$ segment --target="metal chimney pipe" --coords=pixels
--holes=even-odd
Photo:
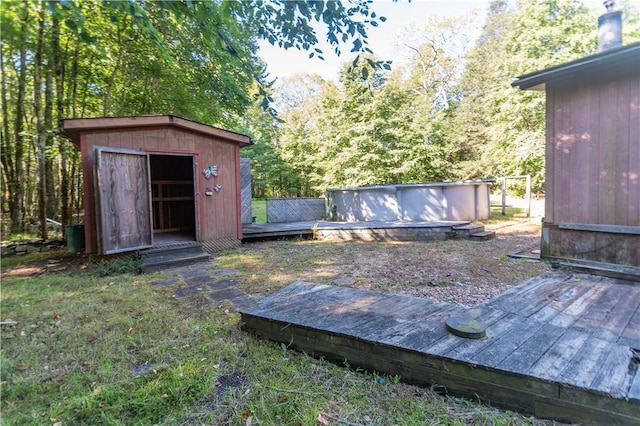
[[[598,51],[601,52],[614,48],[622,46],[622,11],[618,10],[614,12],[615,1],[611,0],[608,0],[603,3],[608,12],[598,17]]]

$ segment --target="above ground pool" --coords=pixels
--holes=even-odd
[[[478,180],[476,181],[386,185],[327,190],[327,195],[331,217],[338,221],[463,221],[486,220],[490,218],[490,185],[494,180]]]

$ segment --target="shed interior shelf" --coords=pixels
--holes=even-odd
[[[193,223],[187,219],[194,211],[194,182],[189,180],[152,180],[151,183],[154,221],[154,232],[168,232],[184,230],[193,228]]]

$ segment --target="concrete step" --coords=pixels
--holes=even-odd
[[[477,232],[470,235],[470,239],[483,241],[488,240],[495,238],[495,232],[493,231],[483,231],[481,232]]]
[[[455,226],[454,225],[453,230],[456,234],[456,238],[461,239],[469,239],[473,235],[479,233],[484,232],[485,229],[483,225],[470,223],[465,225]]]
[[[145,250],[140,252],[144,272],[147,273],[165,269],[172,267],[183,266],[210,260],[210,255],[204,251],[201,244],[190,244],[191,245],[161,247]]]

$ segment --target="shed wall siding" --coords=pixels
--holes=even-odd
[[[547,199],[545,217],[545,223],[558,224],[562,222],[640,226],[640,78],[637,74],[608,81],[599,81],[593,78],[573,81],[569,84],[547,85],[547,177]]]
[[[102,146],[147,151],[151,153],[194,153],[198,165],[194,176],[197,190],[196,198],[200,214],[199,220],[200,240],[205,241],[221,239],[238,238],[237,231],[239,214],[236,199],[238,188],[236,165],[236,145],[213,139],[190,131],[166,127],[167,128],[129,129],[120,131],[96,132],[89,132],[83,135],[86,147],[83,153],[83,161],[85,200],[85,214],[87,219],[92,220],[95,216],[95,195],[93,166],[94,162],[94,146]],[[91,234],[85,240],[92,243],[86,250],[97,251],[95,227],[92,222],[85,230]],[[201,172],[206,166],[218,165],[218,176],[207,180]],[[210,196],[205,195],[205,188],[212,189],[217,183],[221,189]]]

